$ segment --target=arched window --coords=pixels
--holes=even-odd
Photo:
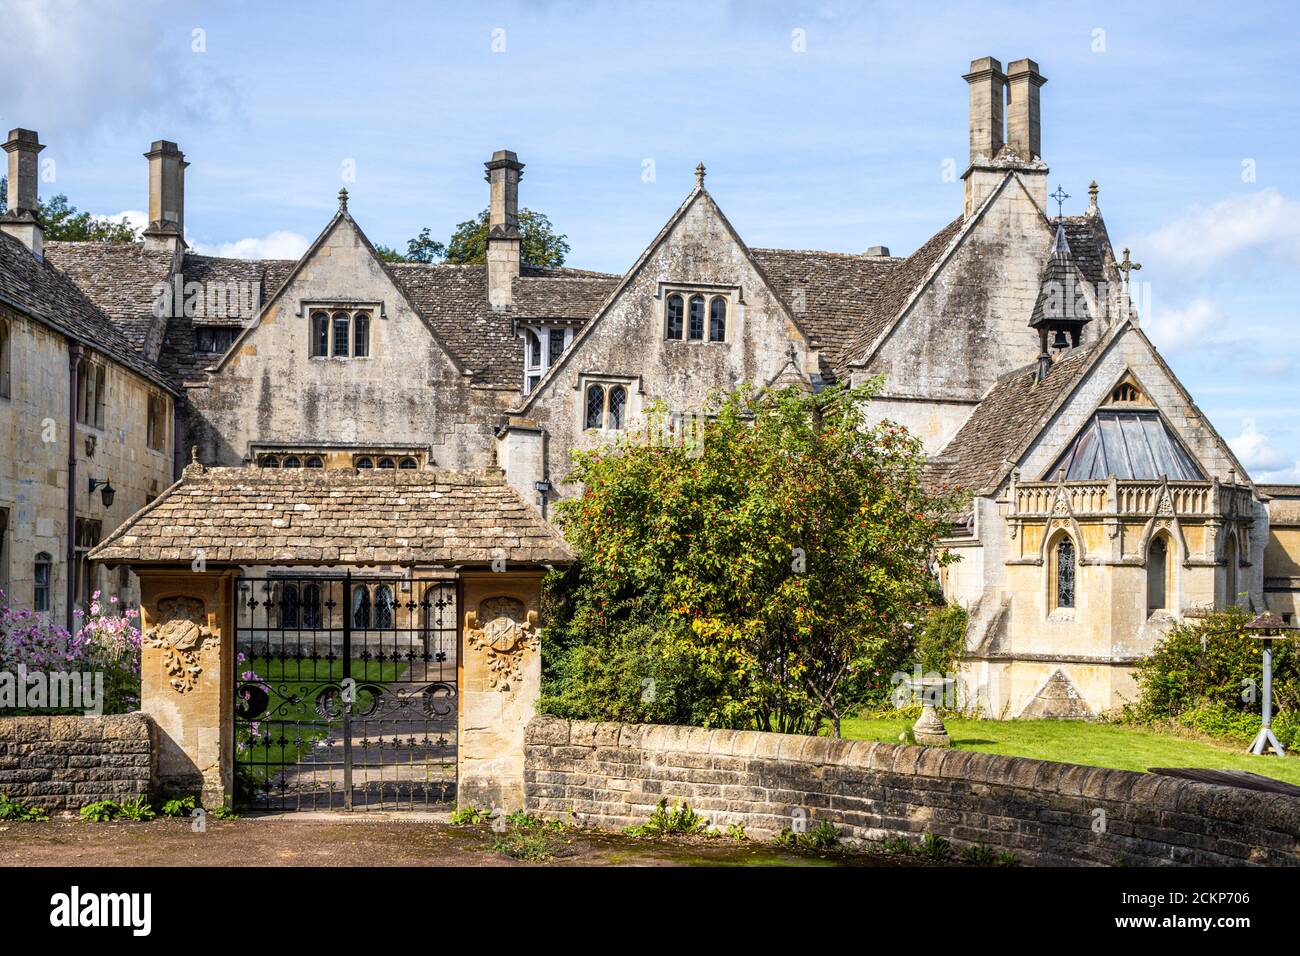
[[[10,327],[6,320],[0,319],[0,397],[8,398],[11,396]]]
[[[539,337],[533,329],[525,329],[528,351],[528,366],[533,369],[540,368],[542,364],[542,345]]]
[[[49,611],[51,606],[50,602],[51,592],[51,573],[52,565],[50,553],[40,552],[35,556],[34,569],[34,581],[33,610],[38,611]]]
[[[1054,607],[1059,608],[1074,608],[1076,599],[1076,556],[1074,541],[1067,536],[1062,536],[1055,547],[1054,558]]]
[[[373,460],[367,456],[361,456],[356,459],[355,463],[355,467],[359,469],[369,469],[374,467]]]
[[[302,627],[312,629],[320,628],[322,624],[321,590],[319,585],[313,583],[305,586],[302,593],[301,614]]]
[[[689,309],[689,321],[688,336],[691,341],[702,341],[704,337],[704,298],[700,295],[695,295],[690,298]]]
[[[311,356],[316,357],[327,357],[329,353],[329,319],[325,312],[317,312],[312,315],[311,326]]]
[[[77,368],[78,398],[77,421],[88,426],[99,428],[104,427],[104,404],[105,370],[95,362],[83,357],[79,362]]]
[[[281,628],[298,628],[300,619],[299,594],[298,586],[291,584],[285,584],[281,590],[279,608],[279,619]]]
[[[378,468],[383,469],[391,469],[395,468],[395,463],[393,458],[389,457],[381,457],[378,462]]]
[[[282,467],[287,468],[297,468],[301,467],[301,460],[296,456],[288,456],[282,460]]]
[[[666,319],[666,338],[672,340],[682,340],[684,328],[683,319],[683,300],[680,295],[675,294],[668,296]]]
[[[353,357],[367,357],[369,353],[369,315],[365,313],[357,313],[353,320]]]
[[[365,585],[355,585],[353,590],[352,603],[352,627],[360,629],[370,629],[370,618],[371,604],[369,592]]]
[[[1164,535],[1157,535],[1151,540],[1147,557],[1147,608],[1148,614],[1168,608],[1168,589],[1169,551],[1167,539]]]
[[[586,399],[585,428],[592,429],[601,429],[604,412],[605,391],[603,387],[596,385],[592,385],[587,388]]]
[[[394,629],[394,609],[392,589],[386,585],[381,585],[376,588],[375,595],[375,627],[379,629]]]
[[[306,459],[305,466],[307,468],[323,468],[323,459],[319,456],[311,456]]]
[[[626,390],[623,386],[615,385],[610,388],[608,399],[609,404],[608,413],[607,428],[614,430],[622,429],[624,425],[624,416],[626,401]]]
[[[281,466],[278,458],[270,455],[260,457],[259,461],[259,465],[264,468],[277,468]]]
[[[1242,604],[1238,592],[1238,577],[1239,559],[1236,536],[1230,533],[1224,550],[1225,568],[1225,607]]]
[[[349,345],[349,316],[345,313],[336,313],[333,318],[333,356],[338,357],[347,357]]]
[[[400,459],[399,466],[400,469],[416,469],[418,465],[417,461],[412,457],[407,456]]]
[[[727,303],[724,297],[715,297],[710,304],[710,317],[709,342],[724,342],[726,335],[726,325]]]

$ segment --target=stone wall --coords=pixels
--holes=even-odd
[[[150,795],[154,747],[152,722],[142,714],[102,716],[0,717],[0,792],[19,802],[58,811],[76,811],[90,802],[107,799],[120,801]]]
[[[529,724],[526,740],[526,808],[550,819],[567,819],[571,809],[585,823],[614,828],[645,821],[661,797],[684,800],[718,827],[740,823],[753,838],[771,838],[804,810],[811,827],[826,819],[836,825],[844,836],[865,839],[935,833],[959,847],[977,843],[1012,852],[1025,863],[1108,865],[1193,865],[1300,864],[1300,798],[1208,785],[1163,776],[961,751],[744,731],[578,722],[539,716]]]

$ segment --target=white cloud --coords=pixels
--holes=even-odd
[[[148,217],[147,212],[140,210],[125,210],[119,213],[101,217],[110,222],[117,223],[125,223],[131,226],[138,234],[148,226]]]
[[[1212,300],[1205,298],[1196,298],[1184,308],[1153,307],[1150,316],[1143,321],[1143,328],[1161,351],[1172,354],[1205,345],[1209,334],[1222,329],[1225,325],[1223,313]]]
[[[1268,483],[1284,483],[1300,481],[1300,462],[1273,448],[1269,436],[1259,431],[1254,418],[1247,418],[1242,421],[1240,434],[1227,440],[1229,444],[1254,481]]]
[[[194,243],[194,251],[200,254],[226,258],[255,259],[285,259],[296,260],[306,251],[310,243],[306,236],[290,231],[276,231],[262,237],[248,237],[231,242],[210,244]]]
[[[1287,198],[1274,188],[1268,188],[1221,201],[1208,207],[1197,207],[1185,216],[1133,241],[1133,248],[1142,250],[1146,259],[1172,271],[1196,271],[1242,254],[1259,251],[1300,264],[1300,201]]]

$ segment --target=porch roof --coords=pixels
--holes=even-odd
[[[214,468],[192,463],[185,468],[181,479],[90,551],[89,558],[111,564],[189,564],[200,558],[209,564],[270,564],[301,565],[370,564],[486,566],[503,557],[508,567],[570,564],[576,558],[559,533],[512,489],[499,471]]]

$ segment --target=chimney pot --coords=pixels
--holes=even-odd
[[[513,302],[513,281],[521,272],[521,239],[518,226],[518,189],[524,166],[512,150],[497,150],[485,165],[485,178],[490,186],[489,218],[486,255],[489,303],[495,308],[507,308]]]
[[[43,228],[39,218],[39,167],[38,154],[44,149],[35,131],[17,128],[10,131],[3,147],[8,155],[7,211],[0,221],[0,229],[22,242],[38,258],[43,257]]]
[[[1041,159],[1041,134],[1040,87],[1048,81],[1042,75],[1036,62],[1027,58],[1012,62],[1007,69],[1007,141],[1023,160]]]
[[[992,57],[982,57],[971,62],[969,73],[963,77],[969,83],[970,109],[970,163],[993,160],[1004,143],[1004,108],[1006,80],[1000,61]]]
[[[868,247],[864,255],[867,257],[890,257],[890,252],[888,246],[879,245]]]
[[[148,226],[144,232],[146,246],[171,252],[177,256],[184,248],[184,171],[189,165],[175,142],[164,140],[152,142],[149,152],[144,154],[149,163]]]

